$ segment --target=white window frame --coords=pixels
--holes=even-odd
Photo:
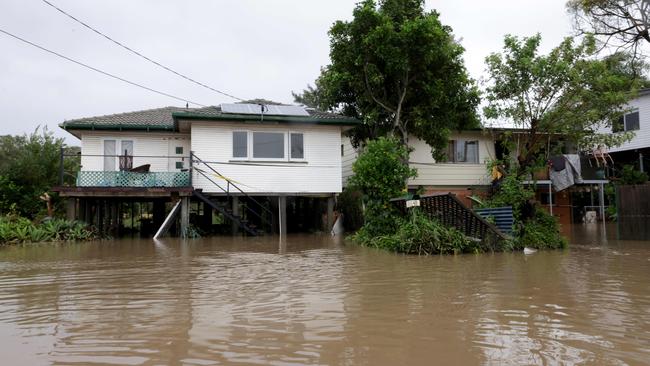
[[[456,155],[455,147],[453,152],[454,156],[454,161],[447,160],[445,163],[447,164],[462,165],[481,165],[481,159],[480,147],[481,143],[479,139],[473,139],[467,138],[469,139],[450,139],[449,142],[455,142],[454,147],[460,141],[466,144],[468,142],[476,142],[476,146],[477,150],[476,149],[477,162],[469,162],[465,161],[459,162],[455,161],[456,158],[455,153]],[[464,159],[467,160],[467,155]],[[464,152],[467,153],[467,151]]]
[[[260,130],[256,129],[246,130],[239,129],[235,130],[232,130],[231,137],[231,146],[230,153],[232,161],[258,161],[281,162],[306,162],[307,153],[306,134],[304,131],[287,130]],[[254,150],[254,133],[270,133],[281,134],[283,135],[284,153],[284,158],[255,158],[253,154]],[[234,152],[233,137],[235,132],[245,132],[247,135],[247,157],[234,157]],[[301,134],[303,137],[303,158],[291,158],[291,142],[290,135],[292,134]]]
[[[115,171],[119,171],[119,157],[122,151],[117,149],[121,149],[122,141],[131,141],[133,145],[133,155],[135,160],[137,140],[138,139],[130,137],[129,138],[117,137],[106,137],[102,137],[101,142],[101,153],[102,157],[101,164],[102,171],[106,171],[104,166],[104,162],[105,140],[111,140],[115,141],[116,145],[116,156],[114,157],[115,161]]]
[[[305,133],[301,131],[289,131],[288,130],[286,140],[287,138],[287,148],[288,152],[287,156],[290,162],[291,161],[302,162],[306,161],[307,152],[306,145]],[[291,135],[294,134],[298,134],[302,135],[302,139],[303,157],[301,158],[293,158],[291,155]]]
[[[233,130],[231,134],[231,150],[230,148],[231,156],[232,160],[246,161],[250,159],[251,157],[251,135],[250,130]],[[246,149],[246,157],[235,157],[234,154],[234,134],[240,132],[246,133],[246,140],[247,144]]]
[[[640,112],[638,108],[634,108],[622,116],[622,129],[619,131],[613,133],[619,133],[633,131],[640,131],[641,129],[641,118]],[[627,116],[632,115],[630,114],[637,113],[638,115],[638,129],[628,129],[627,126]]]

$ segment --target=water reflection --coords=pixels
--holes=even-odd
[[[434,257],[401,256],[349,245],[328,236],[289,236],[285,238],[214,238],[184,241],[167,239],[158,242],[131,240],[86,244],[9,247],[0,250],[0,352],[12,365],[53,364],[192,364],[327,364],[372,365],[419,364],[467,364],[642,363],[650,358],[650,287],[648,283],[650,250],[645,243],[608,241],[603,244],[601,231],[573,233],[576,244],[569,251],[541,252],[531,256],[514,253]]]

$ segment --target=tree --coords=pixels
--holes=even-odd
[[[46,129],[41,130],[37,128],[32,134],[19,136],[0,136],[0,154],[3,158],[0,162],[0,214],[5,214],[11,211],[15,211],[20,215],[33,218],[46,207],[39,197],[53,186],[58,184],[60,157],[60,151],[62,147],[70,151],[75,148],[66,147],[63,139],[54,137],[52,133]],[[78,159],[65,159],[66,172],[77,172],[79,164]]]
[[[413,135],[427,142],[437,157],[442,156],[451,130],[478,126],[478,122],[475,113],[479,100],[478,90],[468,75],[462,60],[463,48],[453,37],[451,28],[440,23],[438,12],[424,12],[423,0],[366,0],[359,3],[353,13],[353,21],[337,21],[330,30],[330,54],[331,64],[323,68],[314,88],[309,88],[301,94],[295,95],[297,101],[315,104],[362,120],[363,124],[353,132],[353,142],[389,135],[398,136],[403,144],[408,144],[408,135]]]
[[[637,54],[639,43],[650,42],[649,28],[650,24],[650,0],[569,0],[567,4],[569,11],[573,13],[577,30],[582,33],[592,33],[602,40],[604,46],[613,46],[619,49],[631,50],[633,54]]]
[[[629,134],[598,133],[604,128],[610,128],[625,110],[625,105],[633,96],[639,80],[630,75],[625,65],[626,57],[620,54],[604,59],[594,59],[595,43],[593,37],[585,37],[578,45],[569,37],[546,55],[540,55],[538,49],[542,38],[538,35],[522,39],[506,35],[503,53],[492,53],[486,60],[489,76],[486,92],[487,105],[483,111],[488,119],[507,120],[517,127],[529,129],[520,141],[517,158],[518,166],[516,173],[521,176],[543,163],[543,152],[550,136],[560,136],[568,142],[585,149],[601,145],[607,147],[615,146],[630,138]]]

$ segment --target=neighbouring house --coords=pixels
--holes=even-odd
[[[169,107],[65,121],[59,126],[81,140],[81,157],[71,156],[65,158],[80,158],[81,168],[79,172],[65,172],[77,175],[75,185],[56,187],[61,196],[68,198],[68,215],[92,223],[108,232],[120,235],[136,232],[144,236],[150,235],[163,225],[168,212],[180,211],[180,230],[184,233],[192,227],[208,232],[244,231],[254,235],[263,232],[311,231],[327,229],[332,226],[334,198],[342,189],[340,145],[342,133],[356,124],[357,120],[298,106],[271,104],[223,104],[219,106],[200,108],[185,108]]]
[[[623,165],[630,164],[635,166],[641,171],[648,172],[650,170],[647,166],[649,162],[648,157],[650,157],[650,88],[640,90],[637,97],[628,103],[629,111],[623,116],[609,129],[600,129],[602,133],[634,132],[634,136],[630,141],[609,149],[606,153],[616,167],[620,168]]]
[[[409,192],[421,192],[425,194],[442,193],[453,193],[466,205],[470,207],[475,206],[469,196],[485,196],[492,188],[492,179],[488,170],[489,162],[495,159],[504,160],[507,154],[501,142],[504,138],[519,141],[518,135],[528,133],[525,129],[491,128],[480,130],[462,131],[451,133],[446,154],[446,161],[435,161],[432,156],[430,146],[423,141],[414,137],[409,138],[409,145],[412,149],[409,160],[410,166],[417,169],[418,176],[408,181]],[[565,226],[581,222],[587,211],[596,211],[599,218],[603,217],[607,202],[603,194],[603,185],[609,182],[602,176],[592,157],[581,154],[582,181],[569,189],[556,192],[552,189],[548,167],[525,183],[535,186],[536,199],[540,205],[556,217]],[[342,177],[344,187],[352,173],[352,166],[359,153],[352,145],[349,138],[344,138],[341,148],[343,169]],[[557,137],[553,137],[548,141],[551,145]],[[578,153],[572,150],[565,153]]]
[[[474,195],[484,195],[490,187],[491,179],[488,173],[488,162],[496,158],[494,135],[483,131],[463,131],[452,133],[449,143],[446,162],[437,162],[433,159],[430,146],[420,139],[413,137],[409,138],[409,145],[413,150],[410,154],[410,166],[417,169],[418,176],[408,181],[408,189],[413,192],[419,191],[425,194],[440,193],[454,193],[468,205],[472,203],[467,197]],[[341,148],[343,169],[342,179],[345,186],[352,173],[352,166],[358,155],[358,151],[352,146],[349,138],[344,138]]]

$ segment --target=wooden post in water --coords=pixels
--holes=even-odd
[[[334,223],[334,207],[335,203],[334,196],[332,196],[327,198],[327,233],[330,233],[333,227]]]
[[[188,234],[189,226],[190,206],[190,202],[189,197],[181,197],[181,215],[180,217],[181,235],[182,238],[186,238]]]
[[[239,197],[237,196],[232,196],[232,213],[235,217],[240,215],[239,208]],[[237,235],[239,230],[239,227],[237,223],[233,221],[232,224],[232,235]]]
[[[287,222],[286,207],[287,197],[284,195],[280,195],[278,198],[278,225],[279,233],[280,237],[286,236],[287,230]]]

